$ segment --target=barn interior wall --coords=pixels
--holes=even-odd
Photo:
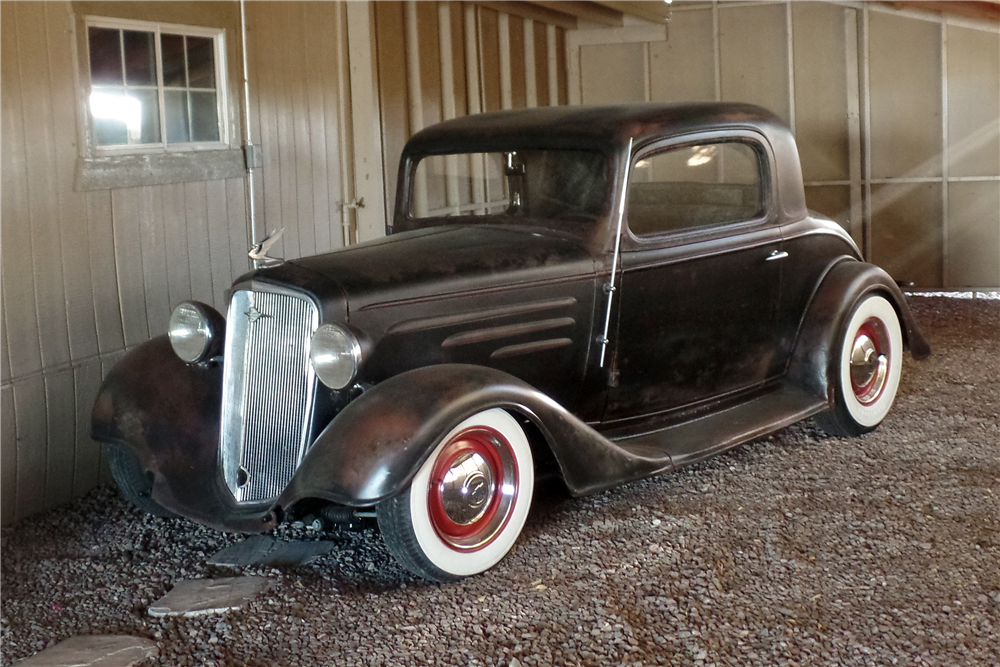
[[[798,139],[809,207],[834,219],[848,230],[868,257],[888,270],[897,281],[916,288],[997,288],[1000,282],[1000,28],[996,23],[893,8],[877,3],[795,2],[720,2],[674,2],[667,38],[650,39],[641,33],[595,27],[570,32],[570,99],[588,104],[640,101],[745,101],[771,108],[791,126]],[[621,71],[646,72],[648,78],[619,76]]]
[[[566,104],[565,28],[472,3],[415,1],[374,2],[378,57],[378,72],[385,172],[385,208],[387,220],[391,220],[395,207],[398,158],[407,139],[422,128],[441,121],[474,113]]]
[[[0,5],[3,162],[2,167],[2,377],[0,381],[0,510],[4,524],[83,494],[107,477],[100,449],[89,437],[91,406],[103,376],[126,351],[166,331],[170,312],[178,302],[194,298],[225,310],[225,293],[234,278],[248,270],[245,186],[242,177],[81,191],[75,185],[80,136],[78,110],[83,95],[73,45],[79,16],[90,15],[226,28],[229,88],[236,142],[239,147],[241,58],[238,3],[4,2]],[[342,31],[342,4],[302,2],[247,2],[252,135],[262,150],[263,167],[255,171],[258,232],[285,229],[273,256],[296,257],[341,247],[352,230],[345,230],[342,202],[341,57],[337,37]]]

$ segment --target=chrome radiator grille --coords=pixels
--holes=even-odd
[[[240,290],[233,294],[228,313],[225,355],[221,436],[222,463],[226,482],[238,502],[250,503],[275,499],[291,479],[307,447],[312,417],[315,376],[309,360],[310,339],[318,324],[318,313],[314,304],[304,296],[292,293]]]

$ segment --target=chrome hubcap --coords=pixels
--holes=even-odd
[[[857,333],[852,348],[850,358],[850,372],[853,391],[858,401],[864,404],[870,404],[880,396],[888,378],[889,359],[887,354],[880,352],[885,345],[879,336],[880,322],[869,320]]]
[[[476,451],[458,456],[443,477],[441,489],[441,499],[443,508],[449,519],[460,526],[467,526],[482,518],[489,506],[489,502],[493,496],[495,488],[493,473],[489,464],[484,457]]]

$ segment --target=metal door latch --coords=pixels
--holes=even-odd
[[[365,207],[363,198],[357,198],[349,202],[345,202],[343,205],[343,209],[360,209]]]

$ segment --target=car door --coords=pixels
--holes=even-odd
[[[761,384],[781,371],[775,331],[780,281],[781,237],[777,220],[770,151],[763,137],[753,132],[695,135],[641,149],[631,161],[623,229],[618,320],[605,421],[614,421],[687,407]]]

